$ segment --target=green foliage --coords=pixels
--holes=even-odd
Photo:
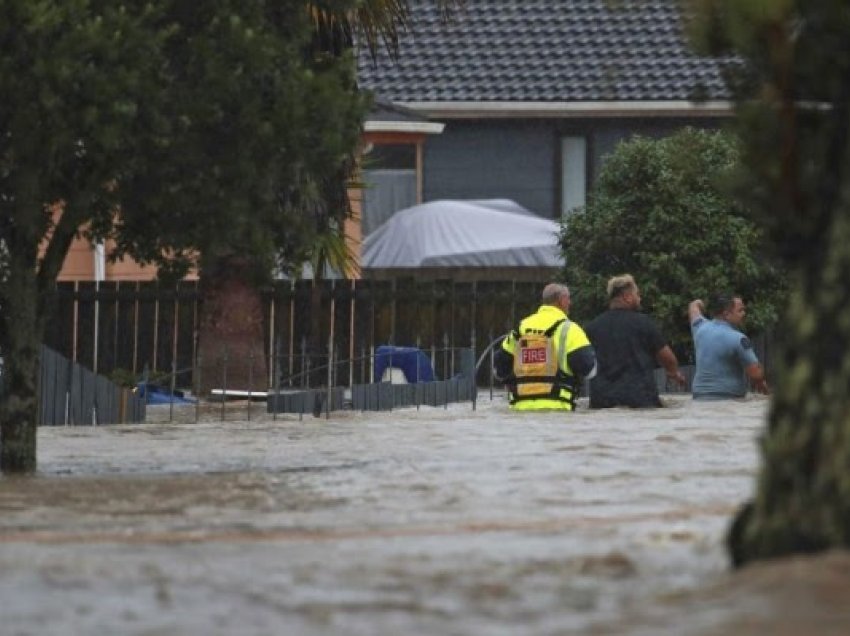
[[[339,224],[349,211],[345,191],[368,100],[356,91],[352,54],[315,57],[309,48],[315,33],[303,0],[200,0],[190,3],[171,0],[117,6],[107,0],[38,1],[0,1],[0,31],[6,52],[0,62],[0,124],[5,139],[0,154],[0,243],[12,253],[3,269],[10,272],[16,256],[34,263],[37,246],[46,237],[52,239],[39,272],[46,287],[54,281],[73,235],[83,231],[94,239],[114,239],[118,256],[128,254],[179,275],[200,256],[209,260],[234,254],[249,255],[270,272],[272,263],[285,267],[329,225]],[[62,202],[65,214],[55,228],[44,205]],[[342,11],[354,1],[337,3]]]
[[[120,180],[123,203],[119,247],[136,256],[178,268],[186,263],[173,257],[201,253],[203,267],[223,257],[248,255],[269,273],[273,264],[285,268],[301,255],[299,250],[334,220],[340,222],[349,212],[344,190],[367,101],[355,91],[352,55],[314,58],[307,53],[312,33],[302,2],[219,2],[173,3],[168,13],[179,17],[166,44],[168,89],[143,105],[142,115],[152,128],[137,141],[143,164]]]
[[[725,133],[686,129],[661,140],[636,137],[619,145],[606,162],[586,207],[567,217],[562,224],[561,243],[566,263],[565,278],[573,291],[575,317],[587,319],[608,307],[604,288],[611,275],[633,273],[641,289],[644,309],[658,319],[668,337],[682,350],[690,341],[686,315],[687,302],[695,298],[706,298],[715,291],[732,290],[743,295],[748,304],[748,325],[756,331],[774,323],[783,277],[767,257],[761,231],[725,191],[739,167],[739,151],[734,139]]]
[[[109,379],[118,386],[125,388],[134,388],[138,381],[135,374],[131,370],[122,368],[116,368],[109,374]]]
[[[75,235],[114,241],[120,254],[160,265],[160,271],[177,277],[191,265],[206,266],[234,256],[250,259],[256,271],[270,272],[275,261],[292,262],[326,227],[341,223],[349,210],[345,193],[367,101],[356,89],[352,54],[318,55],[311,48],[315,33],[304,0],[154,0],[142,3],[115,3],[108,0],[0,0],[0,94],[0,322],[0,348],[4,353],[9,398],[0,402],[0,467],[34,468],[37,354],[55,280]],[[356,2],[336,2],[340,11]],[[12,456],[26,447],[22,460]],[[52,211],[62,210],[56,222]]]

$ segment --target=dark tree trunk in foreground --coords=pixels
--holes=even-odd
[[[201,282],[202,298],[198,347],[201,375],[200,395],[207,395],[212,388],[245,391],[266,391],[268,387],[268,370],[264,351],[263,314],[263,303],[258,288],[252,283],[251,266],[243,259],[233,257],[219,260],[212,269],[203,273]]]
[[[826,12],[810,23],[837,31],[840,36],[830,40],[810,32],[796,51],[822,53],[820,42],[831,42],[844,52],[821,70],[835,75],[826,81],[816,109],[798,100],[795,92],[786,87],[781,93],[785,99],[771,112],[777,124],[773,138],[782,142],[778,170],[768,174],[766,191],[773,193],[772,203],[763,207],[764,218],[781,253],[792,266],[791,288],[785,313],[776,328],[779,360],[767,430],[761,444],[762,461],[756,496],[736,517],[729,538],[729,550],[736,566],[754,560],[850,546],[850,192],[848,188],[850,148],[850,57],[846,54],[846,37],[850,30],[845,4],[823,2],[817,9],[828,5],[838,13]]]
[[[763,461],[755,500],[740,512],[729,538],[730,553],[736,566],[751,560],[850,546],[850,354],[850,214],[836,216],[822,267],[809,269],[802,277],[791,297],[787,313],[778,330],[779,372],[775,383],[767,433],[761,443]]]
[[[4,285],[5,292],[0,300],[0,332],[3,336],[0,342],[4,362],[3,395],[0,399],[0,470],[4,473],[26,473],[36,471],[36,438],[38,410],[38,385],[39,355],[42,338],[42,325],[39,308],[39,296],[36,273],[33,266],[34,254],[12,254],[8,278]]]

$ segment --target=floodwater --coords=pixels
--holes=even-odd
[[[839,634],[850,628],[850,558],[841,555],[756,567],[731,575],[722,542],[732,513],[752,493],[758,459],[756,445],[766,412],[766,399],[698,404],[685,397],[669,398],[666,410],[581,410],[573,414],[511,414],[502,395],[491,401],[484,392],[475,412],[469,403],[382,413],[333,412],[329,418],[260,415],[257,404],[248,420],[245,405],[228,405],[227,421],[217,421],[217,409],[196,424],[191,406],[169,424],[167,407],[150,407],[147,424],[92,428],[42,428],[39,432],[39,474],[29,478],[0,478],[0,632],[4,635],[311,635],[742,634]]]

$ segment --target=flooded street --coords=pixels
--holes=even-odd
[[[398,635],[441,634],[724,634],[723,624],[736,624],[739,633],[752,633],[753,617],[773,611],[765,600],[742,601],[734,591],[722,542],[733,510],[751,494],[757,462],[756,439],[764,422],[767,400],[696,404],[688,398],[668,398],[670,408],[656,411],[617,410],[511,415],[502,397],[491,402],[484,392],[475,412],[469,403],[382,413],[332,413],[330,419],[261,416],[255,404],[251,419],[231,405],[224,421],[169,422],[167,407],[150,408],[148,424],[93,428],[42,428],[39,432],[39,474],[31,478],[0,478],[0,634],[96,634],[169,635],[177,634]]]

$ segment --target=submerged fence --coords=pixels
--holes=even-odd
[[[39,385],[39,423],[43,425],[95,425],[144,422],[145,417],[145,400],[134,394],[131,390],[121,387],[75,363],[47,347],[42,347],[40,356]]]
[[[154,282],[59,283],[55,311],[49,323],[47,344],[73,361],[104,376],[120,370],[126,375],[150,378],[167,386],[196,390],[202,385],[269,393],[278,385],[286,394],[345,386],[354,397],[354,388],[376,383],[374,359],[382,346],[409,346],[427,355],[440,382],[458,376],[458,357],[452,353],[467,348],[478,361],[474,378],[475,386],[490,386],[490,346],[539,304],[541,282],[499,281],[462,282],[406,279],[390,281],[352,280],[322,281],[279,281],[262,291],[263,350],[249,356],[230,355],[225,349],[220,359],[200,360],[197,334],[201,310],[198,283],[189,281],[165,288]],[[765,338],[756,339],[757,354],[770,372],[771,360]],[[676,391],[678,387],[670,386],[659,371],[659,385],[663,391]],[[241,375],[243,386],[234,386],[236,377]],[[425,400],[424,394],[414,394],[413,400]],[[305,403],[298,409],[314,410]],[[409,389],[391,389],[395,394]],[[391,391],[383,387],[369,391]]]
[[[332,372],[336,384],[349,386],[372,381],[365,359],[381,345],[402,345],[416,347],[433,355],[441,377],[449,376],[451,360],[443,360],[436,351],[467,347],[479,352],[538,305],[541,283],[512,281],[486,282],[422,281],[407,279],[392,281],[349,280],[327,281],[279,281],[263,291],[264,360],[253,360],[256,370],[264,369],[266,389],[272,385],[273,359],[284,358],[291,375],[311,361],[336,359]],[[45,344],[99,374],[109,375],[118,368],[140,376],[146,367],[154,375],[179,370],[179,385],[192,387],[197,360],[200,295],[197,282],[185,281],[169,288],[153,282],[92,282],[60,283]]]

